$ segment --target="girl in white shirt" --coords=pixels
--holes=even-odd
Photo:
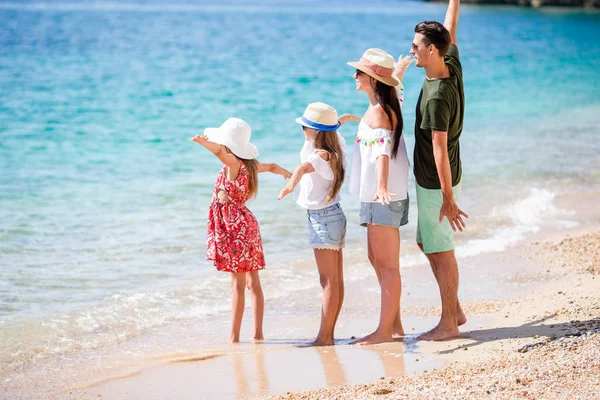
[[[347,63],[357,69],[354,75],[357,90],[365,92],[370,100],[369,107],[362,118],[346,114],[339,119],[342,124],[348,121],[360,122],[353,154],[353,161],[350,179],[350,191],[359,196],[361,203],[360,218],[362,226],[367,226],[368,256],[378,278],[381,290],[381,310],[379,324],[376,330],[367,336],[354,342],[360,344],[372,344],[392,341],[394,336],[401,337],[404,333],[400,318],[400,309],[401,281],[399,269],[400,247],[400,227],[408,222],[409,201],[407,192],[409,164],[406,147],[402,134],[403,124],[401,105],[403,98],[403,89],[400,82],[405,71],[412,61],[410,57],[400,58],[396,65],[392,56],[380,49],[368,49],[358,62]],[[399,91],[395,88],[400,85]]]
[[[306,140],[300,154],[301,163],[295,170],[288,184],[279,194],[279,200],[293,191],[296,185],[300,182],[300,189],[297,195],[297,204],[306,209],[308,216],[309,244],[313,249],[323,291],[323,299],[320,329],[312,345],[321,346],[334,345],[334,329],[341,309],[344,296],[343,271],[343,257],[342,250],[345,244],[346,220],[344,213],[339,203],[340,197],[339,193],[345,176],[345,140],[336,132],[339,125],[336,109],[324,103],[313,103],[308,105],[304,115],[296,120],[302,127]]]

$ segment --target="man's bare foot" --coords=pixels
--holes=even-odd
[[[369,345],[388,342],[393,342],[393,335],[387,335],[381,334],[377,331],[376,331],[363,338],[357,339],[349,344],[365,345]]]
[[[459,305],[459,309],[457,311],[457,322],[458,326],[462,326],[463,325],[467,322],[467,318],[465,314]]]
[[[438,325],[431,330],[418,336],[417,340],[430,341],[440,341],[448,339],[460,337],[460,333],[458,327],[452,328],[443,328]]]

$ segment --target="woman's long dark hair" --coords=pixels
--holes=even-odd
[[[333,131],[318,131],[314,144],[315,149],[324,150],[329,153],[331,165],[334,177],[330,190],[326,199],[329,202],[336,197],[340,190],[345,177],[345,169],[343,165],[343,155],[336,130]]]
[[[394,159],[397,154],[403,129],[403,119],[397,92],[395,87],[387,85],[379,81],[375,81],[374,90],[377,100],[385,112],[393,128],[394,124],[394,119],[393,117],[395,114],[397,123],[395,129],[393,129],[391,158]]]

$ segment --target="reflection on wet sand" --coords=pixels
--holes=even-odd
[[[385,377],[390,377],[401,376],[405,374],[405,370],[404,355],[405,349],[403,345],[397,344],[393,350],[382,346],[370,346],[365,347],[365,350],[369,350],[375,352],[380,360],[383,367]]]
[[[337,353],[336,346],[315,348],[316,351],[320,358],[324,373],[325,378],[328,386],[339,386],[347,384],[347,379],[345,371]]]
[[[412,356],[405,354],[406,346],[402,341],[383,345],[363,346],[340,345],[324,347],[303,347],[271,346],[267,344],[244,344],[219,350],[219,356],[208,357],[204,354],[187,354],[178,358],[178,362],[170,361],[163,365],[142,370],[139,374],[94,385],[94,390],[108,399],[124,398],[124,394],[140,394],[139,398],[150,400],[165,398],[167,391],[177,394],[176,398],[245,399],[280,393],[304,391],[318,388],[370,382],[375,381],[382,377],[397,377],[405,374],[405,369],[412,370],[410,363],[406,366],[405,358],[409,361]],[[141,396],[142,392],[146,394],[153,393],[149,396]],[[419,362],[419,368],[425,363]]]
[[[258,396],[267,395],[269,392],[269,382],[265,359],[265,351],[262,345],[256,345],[254,351],[246,353],[236,352],[232,353],[232,367],[235,378],[236,386],[238,397],[251,396],[249,395]],[[254,360],[253,367],[246,369],[246,366],[252,357]],[[253,390],[249,381],[252,382],[256,381],[256,389]]]
[[[267,348],[257,348],[254,352],[234,354],[232,362],[236,381],[238,396],[257,396],[287,391],[291,389],[298,390],[306,390],[326,386],[339,386],[376,380],[383,376],[388,377],[395,377],[405,375],[405,362],[404,358],[405,346],[401,341],[392,344],[371,346],[348,346],[344,345],[321,347],[311,347],[297,348],[290,352],[274,351]]]

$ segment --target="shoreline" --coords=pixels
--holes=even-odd
[[[559,203],[581,206],[588,223],[562,231],[534,233],[526,240],[503,251],[461,259],[461,285],[460,296],[469,319],[459,339],[436,343],[415,341],[416,334],[435,325],[440,308],[429,268],[416,268],[405,271],[404,279],[411,282],[403,291],[403,320],[408,337],[403,341],[364,347],[345,346],[351,335],[361,335],[374,327],[378,293],[370,279],[349,283],[349,292],[361,287],[362,299],[347,297],[344,316],[340,316],[336,346],[321,348],[302,348],[303,339],[284,339],[289,336],[310,339],[318,306],[316,300],[293,321],[285,313],[276,321],[269,321],[272,326],[292,322],[294,330],[278,334],[264,344],[242,343],[237,351],[212,354],[194,352],[175,355],[176,362],[163,362],[118,379],[109,379],[82,387],[61,391],[59,398],[85,398],[91,394],[106,399],[122,397],[125,393],[132,398],[179,398],[201,393],[212,398],[308,399],[317,398],[381,398],[385,395],[415,397],[437,395],[461,397],[493,393],[500,397],[513,397],[526,389],[543,396],[557,394],[548,390],[568,390],[564,385],[549,385],[542,377],[550,371],[539,366],[536,373],[521,373],[525,378],[513,382],[509,378],[518,372],[512,370],[528,365],[530,355],[540,364],[558,362],[551,354],[571,351],[572,344],[583,351],[600,343],[600,308],[593,308],[600,300],[597,292],[600,237],[600,216],[586,207],[595,195],[581,195],[577,204],[571,202],[578,196],[566,196],[555,200]],[[591,362],[600,362],[596,352],[590,351],[591,361],[581,352],[568,353],[576,364],[581,358]],[[583,329],[570,321],[583,321],[591,335],[569,336],[571,331]],[[580,246],[587,246],[592,257],[582,270]],[[600,375],[573,368],[591,382]],[[502,376],[488,385],[492,371],[504,371]],[[230,390],[223,390],[232,376],[236,382]],[[464,392],[464,387],[472,387],[472,392]],[[290,377],[291,371],[302,371]]]
[[[306,213],[291,200],[275,201],[285,183],[279,176],[262,174],[258,198],[248,204],[260,224],[267,267],[260,275],[265,295],[265,342],[253,343],[251,301],[247,300],[240,345],[229,345],[231,278],[206,261],[206,215],[221,162],[189,142],[195,131],[218,125],[229,116],[241,116],[252,125],[252,141],[266,160],[292,170],[305,138],[293,119],[319,96],[342,113],[362,114],[366,105],[364,95],[357,92],[346,62],[375,44],[394,54],[408,51],[417,21],[442,18],[448,4],[419,2],[243,2],[221,5],[203,1],[183,4],[138,2],[81,4],[48,2],[32,4],[5,3],[1,8],[8,34],[2,36],[5,83],[2,159],[5,170],[0,191],[0,399],[253,398],[378,382],[381,377],[410,377],[428,374],[493,352],[484,342],[499,343],[487,330],[519,327],[547,316],[542,311],[511,320],[543,303],[543,293],[565,292],[565,310],[577,303],[582,290],[573,276],[594,274],[596,267],[566,247],[595,246],[595,237],[579,237],[599,225],[600,143],[596,139],[600,109],[598,70],[592,61],[600,59],[598,9],[465,5],[458,31],[469,100],[461,142],[464,184],[459,204],[471,217],[466,231],[455,238],[461,275],[459,297],[470,318],[463,330],[469,350],[430,346],[414,338],[436,325],[440,313],[438,288],[426,259],[415,244],[417,209],[413,174],[409,172],[410,218],[401,231],[402,318],[407,339],[367,348],[346,345],[350,340],[373,332],[379,318],[379,287],[366,253],[366,229],[358,227],[360,202],[343,187],[342,204],[348,220],[344,266],[346,296],[335,333],[337,347],[305,348],[318,331],[322,292],[312,250],[306,244]],[[411,128],[425,71],[414,67],[405,74],[404,136],[410,157],[416,140]],[[338,132],[346,138],[350,163],[357,126],[346,124]],[[548,252],[565,261],[556,265],[537,259]],[[224,65],[233,67],[232,78],[223,77]],[[578,289],[564,291],[568,281]],[[488,45],[502,37],[501,46]],[[581,36],[581,27],[592,32]]]
[[[347,282],[347,294],[336,332],[336,346],[317,348],[303,347],[316,331],[320,306],[320,289],[303,289],[277,301],[272,307],[278,313],[265,315],[266,341],[259,345],[246,340],[236,347],[222,342],[229,327],[228,314],[212,317],[199,326],[193,321],[172,327],[167,331],[151,332],[96,353],[99,363],[64,356],[59,370],[30,369],[17,379],[4,381],[12,399],[51,398],[59,399],[114,398],[178,398],[204,395],[213,398],[260,398],[265,395],[274,398],[320,398],[324,397],[369,398],[371,391],[381,393],[390,390],[388,378],[402,376],[402,380],[444,381],[443,371],[452,371],[455,365],[470,366],[494,362],[499,353],[509,357],[518,348],[535,344],[542,335],[561,337],[561,331],[532,326],[516,337],[521,327],[551,314],[553,305],[547,303],[549,293],[568,293],[559,298],[566,311],[592,287],[600,285],[597,275],[599,266],[600,214],[593,207],[598,191],[590,191],[560,195],[553,201],[556,206],[577,216],[580,223],[563,230],[557,229],[556,221],[548,221],[553,230],[539,229],[524,240],[503,250],[459,258],[461,281],[459,296],[469,319],[460,339],[438,343],[424,343],[415,341],[417,334],[431,328],[437,322],[440,310],[437,288],[428,265],[421,263],[403,270],[402,313],[407,338],[403,341],[371,346],[345,346],[351,339],[370,332],[376,325],[379,297],[376,280],[368,269]],[[592,261],[585,259],[586,253],[574,253],[573,249],[581,245],[595,251]],[[370,268],[354,256],[349,268]],[[247,334],[252,324],[250,312],[246,312],[243,328]],[[532,314],[530,304],[546,307]],[[296,375],[283,374],[293,364]],[[392,384],[393,393],[403,393],[396,384]],[[563,290],[571,283],[577,290]],[[587,277],[595,277],[587,283],[579,281]],[[557,324],[567,327],[557,316]],[[170,345],[156,349],[157,343]],[[564,218],[564,213],[558,213],[555,218]],[[161,341],[152,340],[162,335]]]
[[[535,295],[493,302],[483,302],[465,307],[466,314],[476,311],[475,315],[496,315],[491,321],[477,329],[463,332],[460,339],[441,342],[427,342],[420,345],[421,351],[434,353],[445,361],[445,367],[403,377],[384,376],[377,382],[269,396],[264,399],[320,399],[324,398],[353,399],[444,398],[448,399],[477,398],[488,396],[504,399],[519,398],[577,398],[600,399],[600,282],[600,224],[590,228],[535,241],[527,245],[524,250],[531,250],[534,255],[529,257],[532,263],[543,262],[548,266],[529,271],[534,279],[544,279],[544,283],[536,288]],[[440,310],[436,307],[422,310],[425,316]],[[581,249],[588,251],[585,255]]]

